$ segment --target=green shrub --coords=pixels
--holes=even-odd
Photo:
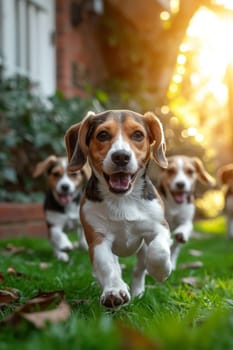
[[[88,110],[101,110],[101,106],[96,99],[77,97],[66,99],[60,91],[50,98],[44,98],[33,93],[33,87],[28,79],[20,77],[16,77],[0,81],[0,166],[1,170],[0,175],[0,201],[29,201],[38,199],[38,193],[42,188],[43,184],[31,178],[36,163],[51,154],[61,155],[65,154],[64,136],[65,132],[70,125],[79,122]]]

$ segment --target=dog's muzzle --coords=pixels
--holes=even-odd
[[[113,172],[112,174],[108,174],[104,173],[105,180],[106,180],[109,186],[110,191],[116,193],[126,193],[131,187],[131,186],[136,174],[129,173],[128,166],[131,159],[131,154],[128,152],[124,150],[114,152],[111,156],[111,158],[113,165]]]

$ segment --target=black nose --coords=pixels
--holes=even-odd
[[[117,151],[113,153],[111,157],[113,162],[114,163],[119,166],[124,166],[128,164],[130,160],[130,153],[124,150],[119,150],[121,151]]]
[[[185,186],[184,182],[177,182],[176,185],[177,189],[182,190],[183,190]]]
[[[63,192],[68,192],[69,190],[69,185],[67,184],[63,184],[62,183],[61,188]]]

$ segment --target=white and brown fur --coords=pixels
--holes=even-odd
[[[164,201],[165,209],[165,216],[168,222],[170,228],[173,234],[173,242],[171,246],[171,257],[173,269],[175,269],[181,246],[189,240],[193,229],[193,221],[195,213],[194,193],[197,180],[201,181],[201,182],[212,186],[215,184],[215,180],[207,172],[204,168],[202,161],[196,157],[190,157],[182,155],[168,156],[168,167],[162,170],[159,177],[158,188]]]
[[[221,184],[225,186],[225,207],[224,209],[226,217],[227,225],[227,237],[232,240],[233,238],[233,163],[231,163],[221,167],[218,172],[218,176],[221,182]]]
[[[143,115],[127,110],[111,110],[96,114],[90,111],[82,122],[71,127],[67,132],[65,137],[69,162],[69,170],[76,171],[83,168],[87,158],[92,169],[92,174],[81,201],[80,214],[89,248],[94,274],[102,289],[101,302],[104,306],[112,308],[125,304],[130,300],[131,296],[143,295],[146,271],[158,281],[163,281],[168,277],[171,271],[170,250],[170,233],[164,217],[164,209],[158,194],[147,175],[147,168],[151,153],[151,145],[154,158],[162,168],[167,166],[163,130],[160,122],[154,114],[150,112]],[[125,257],[137,253],[137,262],[134,268],[131,294],[128,285],[123,281],[118,256]]]
[[[44,209],[47,226],[48,226],[49,236],[54,252],[57,258],[62,261],[67,262],[69,258],[68,252],[73,249],[73,245],[64,230],[67,229],[77,229],[79,240],[79,247],[83,249],[87,249],[87,245],[80,221],[79,212],[80,200],[83,189],[84,183],[86,183],[88,178],[88,169],[68,173],[67,168],[68,163],[67,158],[63,157],[59,158],[53,155],[51,155],[42,162],[38,163],[33,174],[33,177],[37,177],[43,174],[45,174],[47,178],[48,189],[45,196],[44,205]]]

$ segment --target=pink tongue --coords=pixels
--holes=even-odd
[[[177,203],[180,204],[184,203],[187,197],[187,193],[183,192],[174,192],[173,195],[174,198]]]
[[[60,194],[59,196],[59,200],[61,205],[65,205],[69,204],[72,200],[72,196],[68,194]]]
[[[110,175],[109,182],[110,185],[113,190],[118,191],[124,191],[128,190],[130,183],[131,178],[130,174],[120,173],[117,173]]]

